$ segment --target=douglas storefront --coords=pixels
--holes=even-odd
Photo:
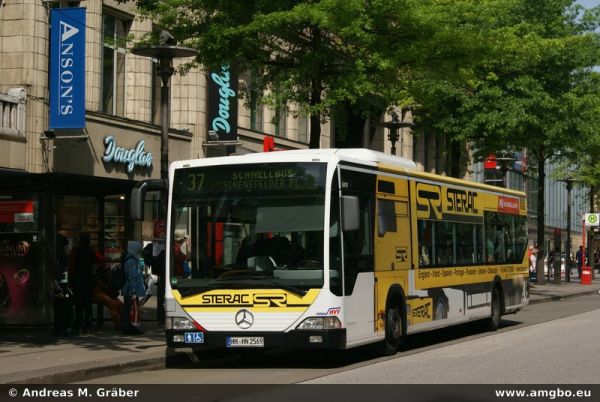
[[[4,170],[0,176],[0,325],[47,325],[53,322],[53,282],[55,278],[56,245],[58,233],[68,238],[67,252],[78,246],[79,235],[84,232],[89,233],[93,247],[103,254],[109,267],[117,263],[129,240],[152,241],[154,224],[158,213],[158,194],[148,194],[144,221],[129,220],[128,198],[136,181],[159,177],[160,165],[160,131],[157,126],[87,111],[86,116],[86,135],[76,131],[54,130],[55,137],[44,139],[45,150],[52,173],[32,174]],[[173,130],[169,134],[170,160],[190,159],[191,133]]]

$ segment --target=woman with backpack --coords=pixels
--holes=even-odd
[[[123,259],[122,264],[124,282],[121,290],[124,300],[122,319],[123,321],[122,329],[125,334],[139,334],[142,332],[132,323],[130,315],[132,308],[139,312],[139,297],[144,297],[146,290],[144,284],[144,276],[142,271],[139,266],[139,258],[142,247],[140,241],[129,241],[128,246],[127,253]]]

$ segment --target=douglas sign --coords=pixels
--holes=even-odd
[[[49,128],[54,129],[85,128],[85,8],[52,8],[51,13],[50,90],[50,105]]]
[[[223,64],[219,70],[211,72],[209,83],[209,104],[208,125],[209,129],[216,132],[220,141],[233,141],[237,140],[237,75],[231,70],[229,65]]]

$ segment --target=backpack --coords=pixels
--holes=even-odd
[[[145,265],[148,266],[152,267],[153,263],[153,243],[149,243],[143,248],[142,252],[142,256],[144,260]]]
[[[115,267],[111,270],[110,285],[112,289],[118,290],[122,289],[125,282],[125,274],[124,267],[126,260],[135,257],[128,255],[121,259],[121,262]]]

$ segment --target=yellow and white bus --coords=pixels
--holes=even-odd
[[[165,298],[167,345],[176,348],[267,348],[288,347],[346,349],[380,341],[386,354],[394,354],[404,335],[478,319],[487,319],[491,329],[497,329],[502,314],[514,313],[528,303],[526,201],[524,193],[417,171],[413,161],[364,149],[325,149],[275,152],[175,162],[169,167],[169,211],[167,243],[167,276]]]

